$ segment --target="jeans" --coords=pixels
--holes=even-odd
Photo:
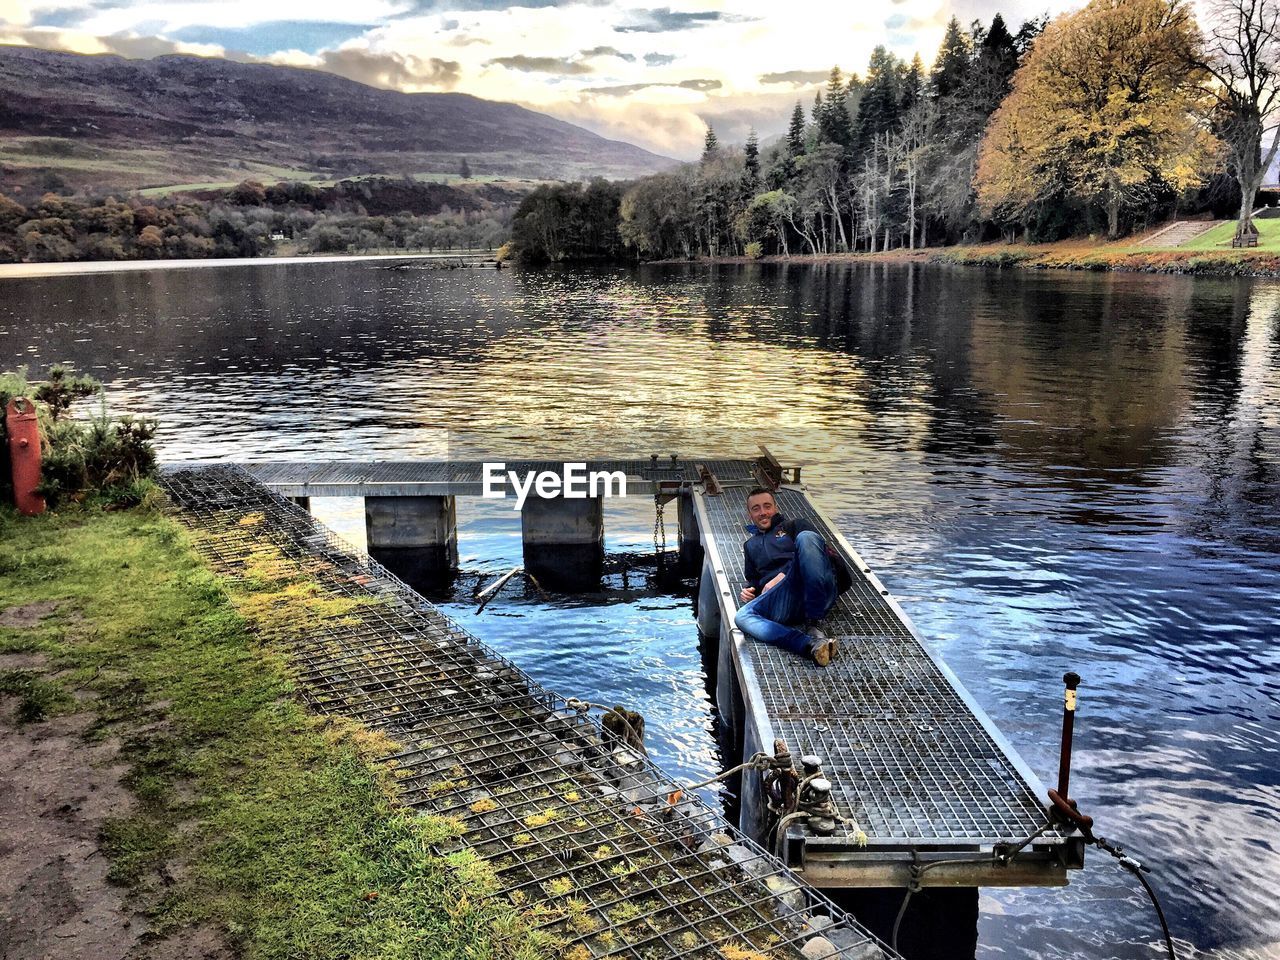
[[[794,624],[822,619],[835,604],[837,593],[834,569],[821,536],[811,531],[802,531],[797,535],[795,556],[784,569],[785,579],[739,608],[735,616],[735,625],[745,634],[759,641],[781,647],[793,653],[807,653],[811,641],[807,634],[795,628]]]

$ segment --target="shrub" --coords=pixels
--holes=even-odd
[[[26,368],[0,375],[0,403],[6,405],[13,396],[28,395],[35,401],[41,430],[42,477],[39,491],[53,508],[64,502],[92,499],[120,507],[141,501],[155,472],[156,458],[152,443],[156,429],[155,422],[126,416],[111,418],[103,401],[98,414],[81,420],[66,415],[75,401],[101,394],[101,386],[94,378],[77,376],[60,366],[51,367],[46,381],[29,385]],[[8,455],[7,431],[0,424],[0,438],[3,442],[1,490],[6,500],[12,497],[11,471]]]
[[[761,243],[757,241],[753,241],[745,244],[744,252],[746,257],[753,260],[758,259],[763,255],[763,247]]]

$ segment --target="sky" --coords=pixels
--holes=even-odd
[[[859,0],[672,0],[673,6],[641,7],[623,0],[525,0],[524,5],[485,0],[141,0],[0,0],[0,42],[85,53],[114,53],[129,57],[184,53],[323,69],[374,86],[409,92],[460,92],[517,103],[669,156],[690,160],[699,153],[709,123],[723,143],[741,143],[754,128],[764,140],[783,131],[797,99],[809,106],[832,66],[861,73],[873,48],[880,43],[907,61],[918,51],[927,65],[937,51],[947,20],[956,15],[962,24],[1000,12],[1013,31],[1026,17],[1075,9],[1081,0]]]

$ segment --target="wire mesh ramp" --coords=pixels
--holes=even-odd
[[[733,665],[739,682],[744,724],[758,741],[746,749],[763,749],[780,737],[792,752],[819,756],[837,806],[866,832],[866,847],[853,843],[847,826],[828,836],[818,836],[793,825],[786,860],[819,886],[900,886],[913,882],[955,885],[1062,885],[1068,869],[1083,865],[1079,843],[1055,829],[1047,829],[1046,791],[946,666],[930,653],[906,617],[860,557],[798,486],[784,486],[775,494],[779,510],[786,518],[807,518],[848,561],[854,580],[823,624],[828,635],[839,639],[839,657],[825,670],[800,657],[744,637],[732,626],[738,592],[744,584],[742,545],[745,538],[747,484],[727,485],[716,496],[699,491],[694,498],[721,605],[722,641],[733,643]],[[998,856],[1042,828],[1045,832],[1004,863]]]
[[[282,624],[264,617],[264,638],[283,651],[299,696],[317,712],[351,718],[383,732],[402,747],[393,756],[402,802],[425,812],[457,818],[464,832],[439,851],[468,847],[492,866],[500,894],[524,910],[531,923],[559,938],[564,956],[576,960],[605,956],[706,958],[886,958],[894,955],[846,914],[665,776],[642,755],[615,738],[584,705],[544,690],[511,663],[469,635],[375,562],[358,555],[300,509],[235,467],[166,469],[161,484],[200,552],[224,578],[259,583],[274,570],[301,571],[314,614]]]

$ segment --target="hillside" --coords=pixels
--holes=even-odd
[[[58,178],[72,186],[119,190],[269,178],[332,179],[364,174],[420,175],[455,173],[464,157],[475,175],[540,179],[574,179],[595,175],[617,178],[642,175],[672,165],[675,161],[518,106],[455,93],[402,93],[374,88],[320,71],[184,56],[132,60],[112,55],[88,56],[0,45],[0,191],[37,190]]]

